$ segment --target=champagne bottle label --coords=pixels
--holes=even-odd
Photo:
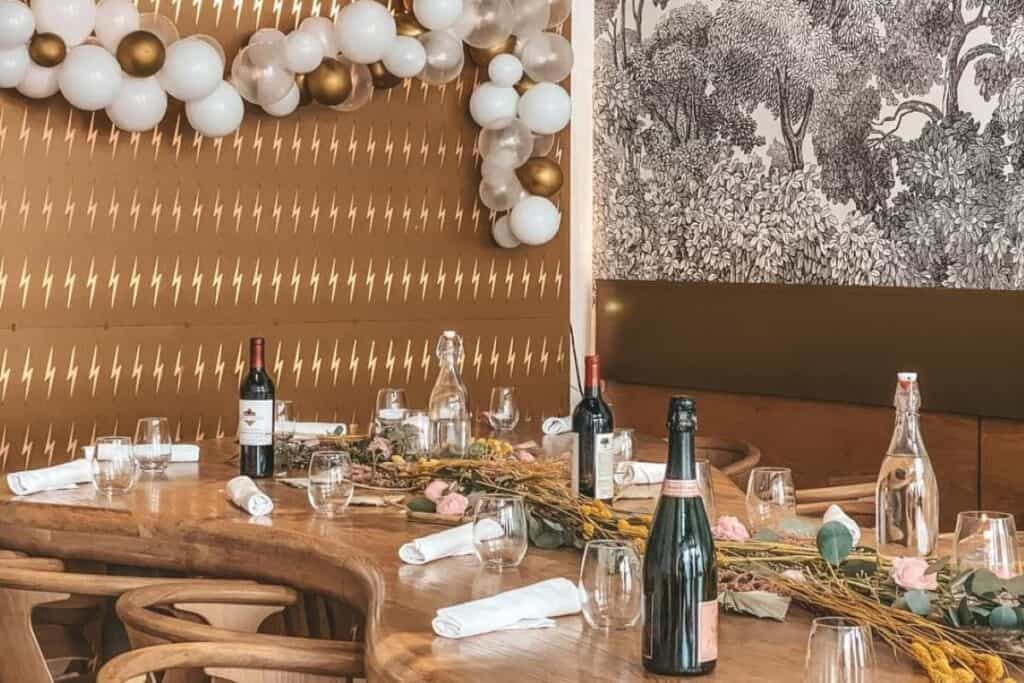
[[[595,445],[594,449],[595,461],[595,498],[602,500],[614,498],[614,459],[615,453],[613,433],[595,434]]]
[[[700,497],[700,488],[697,480],[687,480],[665,479],[663,483],[661,496],[675,498],[693,498]]]
[[[701,663],[711,662],[717,660],[718,644],[718,615],[719,607],[717,599],[700,603],[698,620],[699,624],[699,641],[698,656]]]
[[[239,430],[239,442],[241,446],[268,446],[273,444],[273,418],[274,402],[269,400],[248,400],[242,399],[240,403]]]

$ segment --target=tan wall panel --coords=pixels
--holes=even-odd
[[[982,420],[981,442],[982,486],[981,508],[1011,512],[1017,515],[1018,529],[1024,530],[1024,472],[1024,423],[1003,420],[986,419]]]

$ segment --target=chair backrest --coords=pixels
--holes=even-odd
[[[873,525],[875,510],[875,492],[876,486],[874,482],[860,483],[810,489],[800,489],[795,491],[798,515],[820,516],[832,505],[839,505],[849,515],[861,523]]]

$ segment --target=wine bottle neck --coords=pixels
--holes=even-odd
[[[697,478],[695,458],[695,437],[693,429],[671,430],[669,436],[668,463],[666,473],[666,479],[679,480],[693,480]]]
[[[588,398],[600,398],[600,366],[598,356],[586,356],[585,363],[584,396]]]
[[[252,340],[250,347],[250,370],[263,370],[265,366],[264,361],[264,344],[262,340]]]

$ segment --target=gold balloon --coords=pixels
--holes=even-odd
[[[403,79],[396,76],[388,71],[382,62],[378,62],[368,65],[369,70],[371,74],[374,87],[378,89],[390,89],[402,83]]]
[[[563,172],[559,165],[549,158],[543,157],[533,157],[517,170],[516,173],[524,189],[531,194],[544,197],[550,197],[556,194],[561,188],[564,182]]]
[[[536,85],[536,82],[532,80],[529,76],[524,75],[520,81],[514,85],[515,90],[522,96],[534,86]]]
[[[143,30],[137,30],[126,35],[118,45],[116,53],[117,59],[121,67],[128,75],[139,78],[144,78],[152,76],[159,72],[164,64],[166,54],[163,42],[153,33]]]
[[[307,106],[313,102],[313,98],[309,89],[309,85],[306,74],[296,74],[295,79],[296,85],[299,91],[300,97],[299,106]]]
[[[483,48],[469,47],[469,54],[474,63],[483,68],[486,69],[494,58],[501,54],[513,54],[518,40],[515,36],[510,36],[505,41],[491,47]]]
[[[342,64],[334,58],[325,58],[320,66],[306,76],[306,84],[314,101],[326,106],[335,106],[347,100],[353,90],[353,85],[349,67]]]
[[[67,52],[66,45],[60,36],[52,33],[37,33],[32,36],[29,45],[29,55],[33,62],[42,67],[51,68],[61,64],[65,59]]]
[[[428,32],[427,29],[419,23],[419,22],[411,12],[398,12],[395,16],[396,26],[398,35],[416,38]]]

